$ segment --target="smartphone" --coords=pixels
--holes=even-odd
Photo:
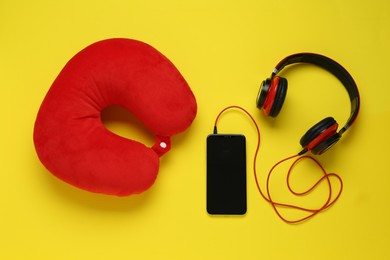
[[[246,213],[247,209],[247,196],[246,173],[246,141],[245,136],[236,134],[212,134],[207,137],[207,212],[210,214],[235,215],[242,215]]]

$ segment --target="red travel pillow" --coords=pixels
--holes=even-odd
[[[34,143],[39,159],[51,173],[66,182],[82,189],[94,192],[122,196],[139,193],[148,189],[155,181],[159,167],[159,157],[170,149],[170,137],[188,128],[196,116],[197,107],[195,98],[186,81],[172,63],[163,55],[151,46],[139,41],[128,39],[109,39],[92,44],[77,54],[67,63],[50,88],[39,110],[34,127]],[[156,144],[151,148],[139,142],[118,136],[106,129],[101,120],[101,111],[111,105],[122,106],[143,122],[156,136]]]

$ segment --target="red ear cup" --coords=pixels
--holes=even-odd
[[[274,117],[276,117],[279,113],[280,112],[284,102],[287,92],[287,79],[281,77],[277,77],[279,78],[278,84],[275,96],[270,109],[269,116]]]
[[[337,129],[338,125],[334,118],[328,117],[319,122],[308,130],[302,137],[300,141],[301,146],[306,149],[310,151],[314,154],[322,154],[334,145],[341,137],[339,133],[337,133]]]
[[[257,98],[257,107],[262,110],[266,116],[276,117],[279,113],[281,109],[285,99],[287,91],[287,79],[276,76],[272,79],[268,78],[262,82]]]

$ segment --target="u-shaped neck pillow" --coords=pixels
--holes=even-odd
[[[53,83],[42,103],[37,116],[34,128],[34,142],[36,151],[40,160],[51,173],[66,182],[82,189],[93,192],[121,196],[140,193],[148,189],[155,181],[159,167],[159,158],[171,148],[170,137],[188,128],[194,120],[197,110],[196,100],[189,86],[178,70],[165,56],[149,45],[139,41],[128,39],[109,39],[92,44],[78,53],[67,63]],[[101,111],[111,105],[121,106],[129,111],[144,123],[157,138],[154,147],[148,147],[137,141],[121,137],[107,130],[101,120]]]

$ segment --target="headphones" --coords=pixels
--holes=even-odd
[[[300,156],[310,150],[313,154],[320,155],[326,151],[339,141],[343,133],[353,124],[357,117],[360,105],[360,98],[357,86],[351,75],[340,64],[333,60],[322,55],[311,53],[298,53],[289,56],[280,61],[273,70],[271,76],[262,82],[256,100],[257,108],[262,109],[266,116],[276,117],[280,112],[286,96],[288,86],[287,79],[276,75],[286,66],[298,63],[309,63],[320,67],[332,73],[344,86],[349,96],[351,104],[351,111],[350,116],[346,123],[341,130],[337,132],[338,124],[333,117],[328,117],[322,120],[309,129],[300,139],[300,143],[303,149],[299,154]]]

